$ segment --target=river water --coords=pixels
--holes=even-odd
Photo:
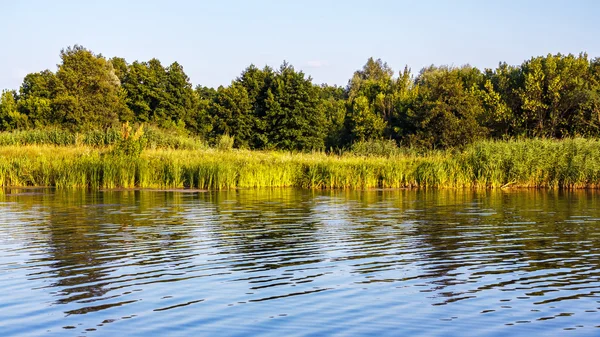
[[[0,336],[327,336],[331,335],[354,336],[599,336],[600,328],[600,194],[588,191],[565,192],[540,190],[476,191],[454,190],[422,191],[315,191],[288,189],[215,192],[142,191],[67,191],[12,189],[0,195]]]

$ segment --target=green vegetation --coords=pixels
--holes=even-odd
[[[123,140],[125,135],[122,128],[113,127],[105,130],[90,130],[83,132],[73,132],[63,129],[55,128],[24,130],[20,130],[9,132],[0,132],[0,146],[15,145],[46,145],[69,146],[82,145],[92,147],[103,147],[117,144]],[[176,149],[186,149],[191,150],[208,148],[207,144],[199,138],[185,135],[180,133],[149,126],[139,126],[143,129],[144,147],[151,149],[157,148]]]
[[[77,45],[61,51],[59,68],[26,75],[18,91],[3,91],[0,100],[0,185],[108,188],[192,188],[215,189],[294,186],[307,188],[492,187],[519,187],[580,188],[600,186],[600,142],[592,139],[600,137],[600,58],[589,59],[587,55],[552,55],[532,58],[515,67],[501,62],[497,69],[480,70],[473,67],[430,66],[414,76],[407,67],[397,75],[384,61],[371,59],[351,77],[346,87],[313,84],[312,79],[285,62],[277,70],[250,65],[227,87],[212,88],[193,86],[178,62],[165,67],[157,60],[128,62],[118,57],[109,59]]]
[[[83,145],[66,147],[46,145],[0,146],[0,186],[54,186],[58,188],[186,188],[219,189],[291,186],[316,189],[329,188],[351,189],[416,187],[463,188],[537,187],[552,188],[600,188],[600,141],[579,138],[563,140],[482,141],[469,146],[461,151],[430,151],[423,153],[398,151],[387,156],[362,156],[349,153],[339,156],[322,153],[293,153],[276,151],[218,150],[208,148],[199,150],[147,149],[139,152],[135,144],[132,150],[116,151],[120,148],[127,148],[146,137],[138,130],[120,142],[130,143],[98,148]]]
[[[194,87],[179,63],[163,66],[158,59],[130,63],[119,57],[108,58],[75,45],[60,52],[61,62],[55,72],[48,70],[27,75],[19,89],[3,91],[0,101],[0,131],[14,131],[48,129],[69,131],[62,141],[73,145],[75,134],[87,135],[94,131],[98,137],[106,137],[104,144],[112,144],[110,133],[126,121],[136,128],[141,124],[182,136],[189,135],[207,144],[227,147],[233,139],[232,147],[240,149],[339,152],[360,143],[392,141],[402,147],[425,149],[460,149],[477,141],[534,138],[600,137],[600,58],[590,59],[586,54],[537,56],[515,66],[500,63],[496,69],[481,70],[467,65],[462,67],[430,66],[413,75],[407,67],[397,74],[383,61],[370,58],[361,69],[355,72],[345,87],[313,84],[312,79],[285,62],[277,69],[249,65],[229,86],[216,88]],[[84,144],[95,145],[95,140],[81,136]]]

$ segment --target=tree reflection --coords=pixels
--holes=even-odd
[[[145,288],[154,283],[178,282],[192,278],[219,276],[219,285],[233,283],[243,288],[242,293],[253,295],[248,301],[259,301],[315,292],[338,286],[351,287],[380,282],[417,287],[424,297],[434,297],[439,305],[469,298],[489,289],[520,291],[522,296],[540,296],[540,302],[560,300],[561,296],[549,297],[544,295],[570,284],[571,296],[592,296],[578,285],[600,277],[600,257],[594,253],[600,246],[597,225],[600,221],[599,194],[589,191],[434,190],[312,191],[293,189],[265,189],[198,193],[131,191],[94,192],[84,191],[6,193],[0,197],[3,206],[28,212],[17,222],[29,230],[15,229],[34,247],[44,243],[43,254],[31,256],[31,264],[45,267],[29,274],[28,278],[49,280],[48,291],[53,292],[56,304],[64,304],[68,314],[81,314],[133,303],[138,299],[126,296],[135,287]],[[200,303],[203,298],[189,298],[185,303]]]
[[[69,310],[67,314],[78,314],[105,309],[131,301],[94,305],[90,303],[120,296],[118,293],[108,294],[122,287],[121,283],[131,280],[154,277],[151,272],[141,271],[135,274],[124,274],[121,266],[147,267],[157,264],[171,263],[171,268],[177,268],[193,257],[192,250],[186,245],[191,233],[185,229],[180,207],[181,195],[167,192],[153,193],[140,191],[98,192],[79,191],[75,190],[35,195],[19,193],[7,193],[4,198],[11,201],[16,201],[21,208],[39,208],[43,210],[36,225],[46,240],[45,254],[34,263],[48,266],[46,270],[30,274],[30,278],[42,278],[54,281],[48,286],[57,298],[55,304],[80,303],[75,310]]]
[[[423,266],[424,274],[419,276],[432,284],[434,291],[447,298],[446,303],[462,298],[465,294],[473,294],[488,289],[507,289],[518,286],[523,289],[536,290],[536,278],[544,279],[551,270],[556,270],[552,280],[543,279],[550,284],[544,284],[538,295],[563,284],[568,277],[567,284],[576,279],[586,280],[590,277],[588,269],[597,270],[600,264],[597,257],[582,259],[581,252],[598,250],[598,240],[590,240],[590,229],[595,230],[592,222],[586,222],[587,217],[598,218],[598,211],[594,206],[597,201],[597,194],[587,191],[549,191],[538,190],[529,192],[517,191],[482,191],[466,193],[459,191],[439,191],[423,196],[423,204],[418,207],[427,210],[419,215],[416,230],[420,243],[431,248],[424,250],[423,259],[427,261]],[[491,275],[512,274],[517,270],[526,273],[520,278],[514,278],[473,288],[467,285],[478,279]],[[586,271],[581,274],[559,272],[564,268]],[[458,292],[442,290],[458,284],[464,285]],[[546,273],[538,276],[538,271]],[[489,266],[496,266],[492,271]]]
[[[318,244],[319,238],[315,236],[316,227],[310,216],[310,212],[312,201],[312,192],[289,189],[265,190],[251,191],[237,190],[203,195],[215,204],[216,223],[215,234],[219,241],[220,254],[226,256],[235,256],[235,269],[245,270],[258,269],[276,269],[309,263],[308,259],[312,262],[320,262]]]

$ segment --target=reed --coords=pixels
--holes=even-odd
[[[9,132],[0,132],[0,146],[17,145],[46,145],[71,146],[104,147],[114,145],[123,140],[123,134],[120,128],[115,127],[104,130],[92,130],[81,133],[73,133],[67,130],[59,128],[55,128],[24,130]],[[154,149],[185,149],[194,150],[205,149],[208,147],[205,142],[195,137],[150,126],[143,126],[144,142],[147,148]]]
[[[459,152],[445,151],[422,153],[403,151],[387,157],[348,154],[336,155],[236,150],[197,149],[147,148],[138,156],[117,155],[110,147],[38,145],[0,145],[0,186],[52,186],[58,188],[90,188],[94,189],[133,188],[174,188],[221,189],[275,187],[298,187],[316,189],[422,188],[497,188],[516,187],[539,188],[600,188],[600,140],[578,138],[558,141],[548,140],[487,141],[476,143]]]

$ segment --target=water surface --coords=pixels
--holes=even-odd
[[[0,199],[0,336],[135,336],[170,335],[245,336],[249,335],[296,336],[342,335],[511,336],[553,335],[600,336],[600,195],[593,192],[519,191],[332,191],[320,192],[292,189],[189,193],[138,191],[103,192],[7,189]]]

